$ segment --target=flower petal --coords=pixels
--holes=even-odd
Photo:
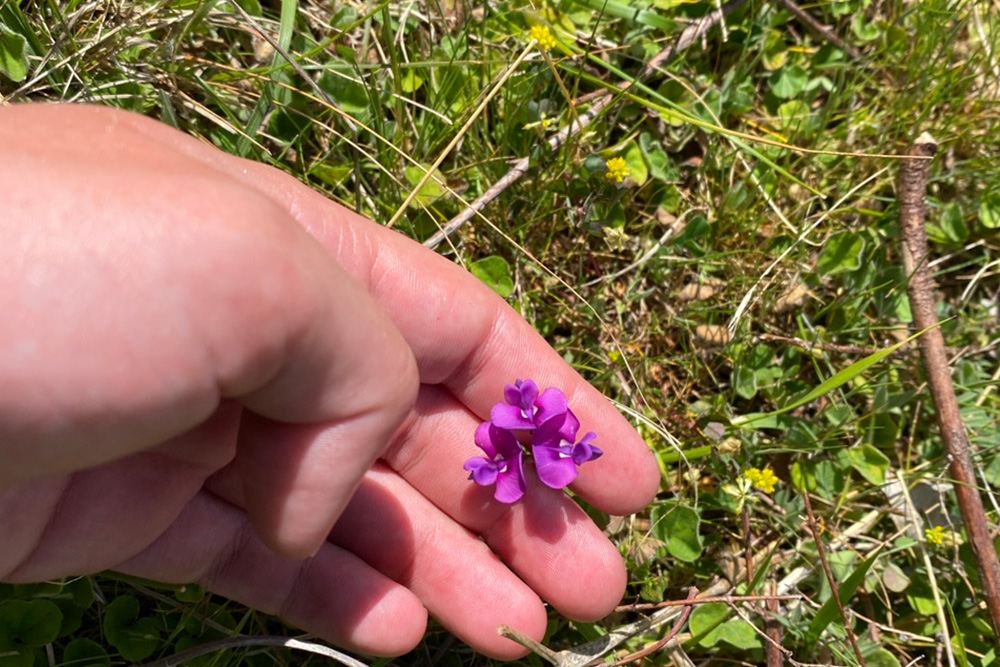
[[[580,442],[575,445],[572,450],[572,457],[577,465],[581,465],[586,462],[594,460],[603,455],[603,451],[592,443],[596,436],[595,432],[589,432],[583,436]]]
[[[498,501],[506,503],[513,503],[522,497],[526,488],[526,484],[522,466],[522,458],[520,453],[516,457],[508,461],[506,469],[498,475],[494,497]]]
[[[496,426],[505,429],[531,430],[535,428],[535,424],[533,420],[523,415],[520,407],[504,403],[497,403],[491,410],[491,421]]]
[[[481,457],[473,457],[466,461],[463,468],[471,473],[469,479],[473,480],[478,484],[482,486],[488,486],[497,482],[498,474],[498,469],[494,462]]]
[[[560,415],[556,415],[550,419],[542,423],[532,434],[532,452],[535,448],[542,447],[551,447],[555,448],[560,446],[564,436],[562,432],[562,428],[566,421],[567,416],[565,412]]]
[[[487,455],[487,459],[494,459],[497,454],[497,450],[492,440],[490,432],[491,427],[493,426],[491,422],[482,422],[476,430],[474,437],[475,444],[483,450]]]
[[[568,406],[567,399],[564,393],[556,387],[549,387],[533,402],[538,409],[534,416],[536,424],[542,424],[556,416],[568,412]]]
[[[548,486],[558,489],[563,488],[572,482],[579,475],[574,458],[562,456],[558,448],[543,446],[535,446],[533,450],[537,472],[539,479]]]

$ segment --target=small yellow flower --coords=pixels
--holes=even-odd
[[[624,158],[620,157],[616,157],[608,160],[607,163],[607,173],[605,174],[606,178],[621,182],[630,174]]]
[[[546,50],[550,49],[556,45],[556,40],[555,38],[547,26],[541,25],[535,25],[530,28],[529,33],[530,39],[536,41],[542,50]]]
[[[925,533],[926,541],[932,544],[939,545],[943,544],[947,530],[942,526],[933,526],[935,527],[925,529]]]
[[[763,470],[756,468],[750,468],[745,473],[745,477],[752,483],[754,487],[768,494],[774,492],[778,479],[774,473],[769,467]]]

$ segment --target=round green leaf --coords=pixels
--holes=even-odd
[[[472,273],[504,298],[508,297],[513,291],[514,286],[509,264],[500,256],[490,256],[471,263],[470,268]]]
[[[693,562],[701,555],[703,547],[699,531],[700,523],[700,518],[696,510],[686,505],[678,504],[664,515],[661,524],[666,537],[665,541],[669,552],[678,559],[687,562]]]
[[[65,649],[63,662],[68,667],[106,667],[111,663],[108,654],[101,645],[89,639],[82,637],[77,637],[68,643]]]
[[[105,636],[110,644],[117,649],[123,658],[135,662],[143,660],[151,655],[160,645],[160,633],[155,621],[150,618],[139,618],[139,603],[133,596],[123,595],[112,601],[105,610],[104,619]]]
[[[995,229],[1000,227],[1000,191],[986,193],[982,198],[979,210],[979,217],[984,226],[991,229]]]
[[[797,95],[806,85],[808,78],[808,74],[802,66],[798,65],[786,65],[773,73],[769,79],[772,93],[779,98],[788,99]]]
[[[446,185],[446,178],[440,170],[435,170],[420,188],[419,192],[410,205],[415,207],[432,203],[447,193]],[[424,166],[409,165],[405,169],[405,175],[411,186],[416,187],[425,176],[430,165]]]
[[[828,240],[819,257],[817,267],[820,273],[828,275],[857,270],[861,266],[863,253],[865,245],[864,239],[859,235],[850,231],[842,231],[832,235]]]
[[[54,641],[57,637],[62,621],[62,613],[57,605],[49,600],[37,599],[29,601],[17,600],[8,600],[0,605],[0,638],[5,638],[28,646],[39,647]]]

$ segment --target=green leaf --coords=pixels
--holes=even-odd
[[[698,605],[691,614],[689,621],[689,628],[692,635],[696,638],[703,638],[720,625],[731,615],[731,611],[725,603],[718,602],[708,603],[709,604]]]
[[[843,272],[854,271],[861,267],[863,253],[865,245],[864,239],[860,235],[850,231],[841,231],[830,236],[825,246],[821,252],[817,264],[817,270],[824,275],[832,275]]]
[[[417,74],[415,68],[407,68],[400,79],[400,87],[402,91],[408,94],[416,91],[423,85],[424,79]]]
[[[834,621],[840,622],[838,609],[835,596],[831,596],[818,611],[810,624],[806,634],[806,645],[815,644],[822,632]],[[870,557],[863,561],[859,565],[838,588],[840,601],[846,606],[858,587],[864,580],[867,573],[880,554],[882,548],[880,545]]]
[[[943,210],[940,217],[940,227],[947,237],[950,242],[957,244],[965,243],[969,236],[969,231],[965,223],[964,215],[960,206],[955,203],[949,203]]]
[[[779,31],[772,29],[767,31],[761,55],[762,64],[766,70],[775,70],[785,65],[788,55],[788,47]]]
[[[984,194],[982,198],[979,210],[979,216],[980,220],[985,227],[992,229],[1000,228],[1000,191],[995,191]]]
[[[160,633],[155,621],[151,618],[139,618],[139,603],[133,596],[123,595],[118,597],[109,604],[104,615],[104,627],[106,639],[126,660],[137,662],[149,657],[160,645]]]
[[[689,627],[692,634],[701,646],[708,647],[714,646],[720,642],[725,642],[742,649],[749,649],[759,647],[760,643],[752,626],[744,620],[738,618],[727,620],[732,613],[725,603],[710,603],[705,605],[699,605],[692,613],[689,622]]]
[[[890,461],[884,454],[871,445],[865,444],[860,446],[851,447],[848,452],[852,468],[858,472],[869,483],[878,485],[885,482],[885,474],[888,469]]]
[[[779,98],[788,99],[797,95],[805,86],[808,79],[808,74],[802,66],[798,65],[786,65],[773,73],[769,78],[772,93]]]
[[[761,647],[761,643],[753,627],[746,620],[735,618],[724,622],[708,634],[706,638],[702,641],[702,645],[710,646],[723,641],[743,650]],[[711,641],[710,645],[705,643]]]
[[[693,562],[701,555],[703,547],[699,530],[700,526],[700,518],[696,510],[689,506],[682,504],[665,504],[654,508],[653,520],[658,529],[657,536],[666,543],[668,552],[677,559],[687,562]]]
[[[594,10],[602,14],[626,20],[645,27],[672,30],[674,26],[674,21],[645,8],[649,6],[648,2],[631,3],[620,0],[577,0],[577,2],[588,5]]]
[[[62,621],[62,613],[57,605],[49,600],[36,599],[31,601],[17,600],[9,600],[0,604],[0,639],[4,639],[32,647],[44,646],[57,638]]]
[[[810,402],[850,381],[884,358],[923,334],[934,327],[929,327],[900,342],[866,357],[843,369],[798,399],[778,410],[768,413],[754,413],[734,418],[731,423],[735,426],[751,426],[754,422],[766,420],[762,423],[773,423],[768,419],[788,412],[800,406]]]
[[[900,667],[900,663],[896,657],[889,651],[883,648],[879,648],[864,657],[867,667]]]
[[[489,256],[471,264],[470,269],[472,273],[502,297],[507,298],[513,291],[514,285],[509,264],[506,260],[498,256]]]
[[[70,667],[107,667],[110,663],[110,659],[104,648],[99,644],[89,639],[82,637],[77,637],[68,643],[63,654],[63,662]]]
[[[21,82],[26,78],[28,70],[28,44],[25,37],[9,29],[6,25],[0,24],[0,73],[15,82]]]
[[[639,185],[643,184],[648,180],[649,172],[640,147],[636,142],[632,141],[627,146],[622,156],[626,160],[626,165],[629,171],[629,177]]]
[[[410,204],[411,208],[430,204],[447,194],[446,183],[446,178],[440,170],[435,170],[430,178],[424,182],[414,200]],[[405,175],[411,186],[416,187],[424,177],[430,165],[410,165],[405,168]]]
[[[370,117],[368,92],[362,83],[339,72],[328,71],[319,78],[317,83],[337,104],[343,111],[363,122],[367,122]]]
[[[803,128],[812,116],[812,112],[807,104],[801,100],[793,99],[778,106],[778,116],[782,129],[789,131],[797,131]]]
[[[733,386],[738,395],[746,399],[751,399],[757,392],[757,375],[752,369],[740,366],[734,370],[732,381]]]

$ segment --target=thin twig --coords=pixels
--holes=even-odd
[[[756,595],[736,596],[728,595],[700,597],[693,600],[686,599],[682,600],[672,600],[646,604],[624,605],[615,608],[616,612],[640,611],[673,607],[685,607],[691,605],[718,603],[733,604],[739,602],[753,602],[774,600],[779,601],[785,601],[802,600],[802,595],[763,595]]]
[[[832,595],[835,601],[845,629],[859,665],[866,667],[866,663],[858,644],[850,619],[847,614],[840,597],[838,585],[830,567],[822,542],[820,532],[811,505],[808,489],[803,489],[802,496],[804,500],[808,521],[808,525],[813,536],[824,572],[831,589]]]
[[[688,598],[684,601],[688,603],[683,607],[681,615],[667,634],[662,638],[637,652],[630,654],[619,660],[612,664],[618,666],[627,664],[643,658],[659,650],[678,634],[685,624],[694,608],[694,600],[698,592],[696,588],[692,586],[689,591]]]
[[[915,328],[927,330],[918,340],[936,411],[937,422],[948,457],[950,474],[955,482],[954,489],[982,582],[982,591],[995,635],[1000,637],[1000,562],[991,540],[983,503],[979,494],[970,449],[951,377],[944,340],[935,309],[934,284],[927,262],[928,249],[925,225],[925,200],[929,166],[927,158],[936,154],[937,142],[925,131],[908,151],[913,158],[905,160],[900,164],[899,187],[899,213],[903,242],[903,267],[909,277],[908,292],[912,307]]]
[[[492,201],[527,172],[530,165],[530,157],[523,157],[513,163],[506,174],[458,214],[441,227],[442,228],[423,243],[426,247],[435,248],[485,208]],[[683,31],[676,41],[662,50],[647,62],[635,80],[640,81],[647,79],[666,62],[694,43],[712,27],[747,0],[732,0],[719,11],[712,12]],[[631,82],[623,82],[614,90],[602,91],[601,95],[595,98],[591,106],[575,120],[548,139],[550,150],[556,150],[587,127],[615,98],[614,94],[631,86]]]
[[[778,601],[773,597],[766,602],[767,613],[765,617],[765,633],[769,639],[764,648],[767,667],[784,667],[784,653],[778,648],[782,646],[782,625],[777,621]],[[773,595],[777,590],[777,583],[771,580],[769,588]]]

